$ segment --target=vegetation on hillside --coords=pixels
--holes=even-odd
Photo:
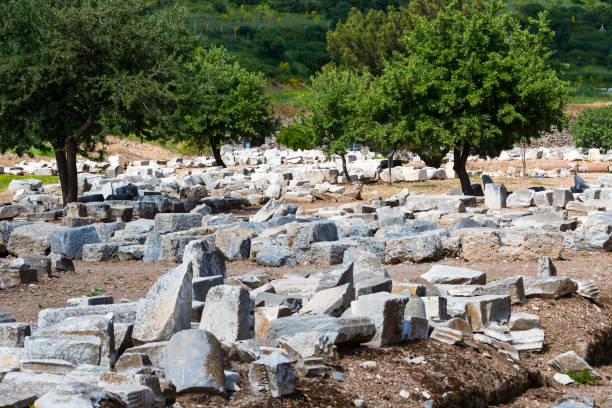
[[[345,0],[341,1],[321,0],[212,0],[178,0],[189,12],[189,25],[194,31],[205,35],[210,46],[222,45],[237,57],[242,66],[250,70],[262,72],[271,82],[295,87],[306,81],[332,59],[339,63],[344,59],[354,57],[341,52],[334,43],[334,38],[347,34],[344,24],[348,21],[362,18],[362,32],[353,31],[355,46],[362,47],[364,64],[371,65],[368,61],[371,56],[389,55],[399,45],[397,35],[385,29],[384,15],[391,6],[392,22],[403,31],[407,26],[402,7],[431,19],[443,5],[450,3],[446,0],[390,0]],[[599,99],[591,93],[594,87],[612,87],[612,15],[612,3],[608,0],[505,0],[505,12],[515,12],[523,27],[529,26],[529,17],[535,18],[542,10],[547,11],[551,29],[556,33],[550,45],[554,53],[552,58],[562,78],[571,82],[578,91],[576,101]],[[382,28],[375,31],[387,39],[384,49],[374,49],[367,40],[373,26],[378,24]],[[379,57],[377,70],[382,65]]]

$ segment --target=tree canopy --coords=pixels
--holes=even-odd
[[[179,92],[181,96],[180,105],[181,116],[179,139],[198,149],[212,148],[217,164],[224,167],[219,148],[223,143],[236,142],[251,138],[263,138],[272,134],[278,127],[277,120],[271,117],[269,98],[264,93],[266,82],[261,73],[252,73],[241,67],[238,62],[221,47],[208,50],[198,49],[193,60],[186,64],[185,78]]]
[[[346,22],[337,24],[336,29],[327,33],[327,46],[333,61],[342,67],[362,72],[366,71],[374,75],[381,75],[385,62],[392,58],[394,52],[405,52],[405,46],[400,40],[405,30],[410,28],[410,20],[408,11],[404,8],[397,9],[390,7],[386,12],[382,10],[371,10],[364,15],[359,9],[353,9],[349,12]]]
[[[430,21],[422,17],[414,17],[412,30],[406,31],[403,40],[407,53],[397,56],[385,68],[375,87],[380,90],[375,128],[385,128],[387,133],[403,136],[403,143],[424,144],[454,151],[454,168],[460,178],[462,190],[465,194],[471,194],[471,187],[465,165],[470,154],[495,157],[504,149],[510,148],[517,140],[528,141],[554,125],[562,128],[566,122],[564,108],[571,91],[566,83],[558,79],[550,61],[551,51],[546,47],[553,34],[549,28],[544,13],[532,24],[536,28],[531,32],[522,28],[512,15],[501,13],[504,5],[494,0],[466,14],[460,12],[458,3],[451,4]]]
[[[76,154],[91,155],[107,133],[125,133],[166,134],[163,125],[172,114],[176,101],[177,80],[184,64],[183,57],[193,52],[195,41],[188,33],[181,10],[174,8],[152,10],[147,0],[6,0],[0,3],[0,13],[3,17],[0,26],[0,151],[11,149],[20,154],[49,142],[53,146],[56,156],[64,203],[75,201],[77,197]]]
[[[333,65],[327,65],[319,74],[312,78],[311,92],[304,97],[304,104],[309,113],[301,116],[293,126],[311,138],[313,146],[322,148],[329,155],[338,155],[342,158],[344,182],[350,181],[347,168],[345,156],[350,146],[359,139],[359,125],[363,119],[359,109],[359,101],[365,98],[369,82],[369,75],[361,75],[345,70],[339,70]]]
[[[360,72],[367,71],[375,76],[382,74],[385,63],[391,61],[395,53],[405,54],[406,50],[404,42],[401,40],[404,32],[411,29],[413,15],[420,15],[430,20],[434,18],[438,12],[449,4],[450,0],[412,0],[407,8],[390,6],[385,10],[370,9],[365,15],[360,9],[354,8],[349,12],[345,22],[339,22],[334,30],[327,33],[327,48],[333,61],[343,68],[354,69]],[[462,13],[469,13],[469,7],[461,0],[460,5]]]

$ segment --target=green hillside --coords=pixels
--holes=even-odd
[[[535,0],[523,1],[516,0],[509,8],[517,13],[523,22],[527,25],[527,18],[536,16],[540,12],[546,10],[555,36],[551,48],[556,51],[555,60],[570,65],[560,76],[573,83],[577,90],[579,95],[593,95],[589,90],[603,87],[612,88],[612,3],[571,0],[543,1],[539,2]]]
[[[326,48],[326,32],[334,27],[337,21],[345,18],[351,7],[366,10],[370,8],[383,9],[390,5],[397,7],[409,5],[407,0],[384,1],[380,0],[271,0],[260,2],[249,0],[235,2],[227,0],[181,0],[181,4],[186,8],[193,31],[205,35],[207,45],[223,45],[233,53],[246,68],[263,72],[273,85],[287,85],[294,88],[303,83],[323,65],[331,59]],[[577,102],[612,98],[592,89],[612,86],[612,3],[596,0],[506,0],[510,12],[516,13],[518,18],[527,26],[529,17],[533,17],[543,10],[548,12],[551,28],[557,33],[552,44],[562,77],[574,84],[577,90]],[[280,95],[280,99],[291,99],[284,95]]]
[[[374,1],[362,0],[336,1],[302,0],[295,1],[275,0],[260,3],[250,0],[243,2],[232,2],[224,0],[185,0],[181,3],[189,11],[191,28],[196,32],[205,35],[209,45],[222,45],[232,52],[246,68],[263,72],[272,82],[295,86],[307,79],[329,61],[329,55],[326,49],[326,32],[333,27],[339,19],[343,19],[352,7],[366,10],[372,8],[381,9],[391,5],[398,6],[407,5],[407,1]]]

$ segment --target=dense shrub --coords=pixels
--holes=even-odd
[[[608,105],[603,107],[594,109],[590,109],[582,113],[577,121],[574,122],[571,127],[571,133],[575,141],[577,146],[584,148],[599,148],[607,150],[612,148],[612,105]]]
[[[286,127],[283,127],[276,137],[276,142],[282,145],[290,148],[296,150],[300,149],[303,150],[313,149],[313,140],[304,132],[297,126],[290,125]]]

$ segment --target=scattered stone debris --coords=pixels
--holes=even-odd
[[[508,190],[485,174],[474,188],[485,196],[466,196],[457,191],[438,195],[411,192],[406,189],[392,198],[359,201],[362,184],[389,178],[382,161],[357,151],[348,154],[350,180],[344,180],[338,164],[316,151],[295,152],[273,149],[226,150],[222,153],[227,164],[241,166],[233,169],[213,167],[210,159],[135,162],[124,168],[114,159],[107,163],[79,162],[79,201],[62,208],[57,188],[32,180],[15,180],[9,187],[15,201],[0,208],[0,289],[38,283],[41,279],[75,270],[73,261],[104,262],[166,262],[169,270],[155,281],[145,297],[137,301],[116,303],[112,296],[70,298],[65,307],[40,310],[37,323],[17,322],[7,312],[0,311],[0,406],[61,406],[64,402],[135,407],[171,407],[183,393],[229,396],[245,391],[259,398],[299,397],[302,384],[328,377],[338,386],[348,385],[351,375],[339,357],[359,346],[381,350],[416,342],[454,349],[476,349],[486,361],[501,356],[511,370],[523,370],[521,358],[545,349],[547,321],[520,308],[537,298],[551,303],[578,293],[589,306],[596,304],[600,290],[594,281],[560,276],[553,263],[567,250],[612,250],[612,178],[604,176],[599,183],[588,183],[576,176],[573,188]],[[386,265],[445,260],[451,257],[468,262],[491,259],[509,261],[540,259],[534,272],[491,281],[485,271],[439,263],[409,282],[390,278]],[[571,350],[549,361],[559,385],[572,384],[567,372],[587,370],[595,377],[602,377],[578,354]],[[391,179],[413,181],[455,177],[449,165],[441,169],[398,166],[392,169]],[[416,389],[398,386],[393,396],[401,402],[437,403],[451,396],[438,395],[434,387]],[[574,149],[529,149],[528,155],[573,160],[587,157]],[[417,374],[433,360],[417,350],[397,358]],[[362,370],[373,381],[385,367],[380,362],[365,359],[352,369]],[[53,164],[24,163],[6,172],[54,172]],[[228,277],[226,262],[263,265],[271,269],[255,268]],[[310,203],[316,200],[345,201],[341,206],[301,209],[295,203]],[[347,403],[366,408],[367,395],[352,395]],[[516,158],[515,150],[503,153],[501,160]],[[243,208],[261,207],[247,216]],[[296,265],[317,267],[312,270],[297,270]],[[551,170],[531,171],[551,177]],[[571,216],[571,211],[580,211],[586,216]]]

